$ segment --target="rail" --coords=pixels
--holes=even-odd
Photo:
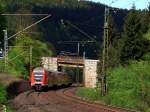
[[[89,101],[81,98],[74,95],[75,91],[77,88],[71,87],[70,88],[66,88],[62,90],[57,91],[59,92],[56,91],[56,95],[57,94],[61,96],[65,99],[71,100],[73,102],[77,102],[81,104],[91,106],[96,108],[94,109],[98,108],[104,111],[101,112],[105,111],[104,112],[106,111],[107,112],[140,112],[132,109],[128,109],[124,108],[111,105],[108,105],[100,103]]]

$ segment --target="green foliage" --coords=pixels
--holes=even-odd
[[[38,40],[35,40],[27,36],[22,36],[24,35],[20,36],[16,39],[16,46],[16,47],[11,48],[10,50],[9,48],[9,55],[8,53],[9,58],[9,62],[8,67],[7,69],[9,73],[14,74],[17,76],[24,76],[22,77],[27,78],[29,74],[30,55],[30,47],[31,45],[33,49],[32,50],[32,66],[35,67],[39,66],[41,65],[40,61],[41,63],[41,57],[44,56],[50,56],[52,55],[52,51],[51,50],[46,43],[43,42]],[[21,47],[17,47],[17,46],[19,46]]]
[[[149,19],[150,16],[148,11],[146,10],[144,10],[140,12],[139,16],[142,17],[140,23],[141,21],[141,31],[144,33],[146,33],[149,27],[149,24],[148,24],[150,21],[150,17]]]
[[[29,63],[29,61],[25,62],[25,59],[30,57],[26,54],[28,53],[25,53],[23,54],[24,51],[20,48],[12,48],[11,50],[10,48],[9,55],[9,63],[7,67],[9,67],[7,69],[9,73],[14,74],[17,76],[26,75],[27,75],[27,71],[25,67],[25,65]],[[21,55],[22,54],[24,55]]]
[[[141,59],[146,61],[150,62],[150,52],[146,52],[148,53],[145,53]]]
[[[150,24],[148,30],[144,35],[144,36],[149,42],[150,40]]]
[[[7,112],[15,112],[15,110],[14,110],[9,106],[5,107],[7,108]]]
[[[130,107],[134,107],[136,101],[132,99],[134,99],[134,94],[132,90],[132,88],[137,88],[136,82],[132,80],[136,80],[137,79],[132,79],[132,77],[134,77],[132,72],[128,73],[130,72],[126,71],[123,67],[121,67],[116,70],[116,71],[110,73],[114,75],[109,75],[108,84],[109,88],[109,92],[107,98],[106,97],[106,102],[113,105],[122,106],[126,106],[132,108]],[[126,99],[128,100],[123,100]]]
[[[150,31],[149,29],[148,33],[147,33],[143,36],[148,40],[150,40]]]
[[[33,55],[32,53],[33,57],[33,65],[37,66],[36,65],[40,60],[41,56],[51,56],[53,54],[51,48],[49,48],[49,45],[43,41],[38,40],[34,39],[34,36],[33,38],[26,36],[20,36],[16,41],[16,45],[19,46],[28,46],[28,48],[21,48],[23,52],[24,51],[26,50],[28,52],[25,54],[29,56],[29,47],[32,46],[33,48]],[[29,58],[27,57],[28,59],[25,58],[26,61],[29,61]]]
[[[109,19],[109,43],[108,56],[109,54],[108,64],[109,68],[112,68],[118,66],[120,63],[120,58],[119,60],[120,56],[120,43],[118,42],[119,40],[117,34],[118,33],[116,25],[114,20],[112,16],[110,16]]]
[[[128,62],[128,60],[134,59],[138,60],[137,59],[141,58],[142,55],[146,52],[147,52],[148,47],[147,44],[148,44],[145,38],[143,38],[142,26],[141,19],[141,18],[138,12],[134,9],[132,9],[128,14],[126,18],[125,17],[124,31],[122,39],[123,37],[123,44],[124,42],[123,47],[121,53],[121,59],[123,63]]]
[[[81,97],[82,97],[91,101],[95,101],[99,100],[103,101],[108,104],[111,105],[123,107],[125,107],[142,111],[142,112],[146,112],[149,110],[150,104],[150,63],[147,61],[139,61],[141,62],[134,61],[130,61],[130,64],[127,66],[120,66],[116,68],[114,68],[108,72],[108,81],[107,79],[108,85],[108,93],[105,97],[101,97],[100,94],[100,90],[98,89],[80,88],[79,89],[76,94]]]
[[[76,93],[76,95],[90,101],[96,101],[101,99],[100,90],[101,89],[95,88],[94,89],[90,88],[80,87]]]
[[[25,7],[23,8],[28,8],[32,5],[40,6],[41,7],[45,6],[50,7],[71,7],[73,8],[78,7],[83,8],[91,6],[86,2],[84,1],[78,2],[78,0],[52,0],[54,1],[48,0],[28,0],[24,1],[16,0],[0,0],[1,4],[2,2],[3,7],[7,7],[8,8],[6,5],[10,6],[9,8],[13,8],[11,7],[16,6],[16,8]]]
[[[5,12],[16,13],[38,13],[50,13],[52,16],[39,24],[33,27],[27,31],[25,32],[42,32],[43,35],[41,37],[52,43],[57,48],[55,49],[62,50],[67,49],[67,50],[72,52],[76,52],[75,47],[77,45],[70,45],[70,47],[67,45],[58,44],[58,41],[84,41],[91,40],[86,36],[71,26],[71,25],[67,24],[63,25],[66,27],[62,27],[61,20],[68,21],[77,26],[77,27],[85,32],[95,39],[101,41],[102,39],[102,34],[103,30],[101,29],[100,31],[99,26],[103,26],[103,21],[104,9],[104,5],[101,4],[88,1],[68,0],[27,0],[23,1],[17,0],[0,0],[0,3],[5,5],[2,6],[5,7]],[[13,34],[20,29],[22,29],[26,26],[42,18],[41,16],[7,16],[7,20],[8,20],[7,26],[9,34]],[[98,44],[88,44],[89,48],[86,48],[86,46],[82,46],[81,52],[85,51],[88,57],[97,58],[99,48],[102,44],[99,41]],[[123,18],[126,14],[127,10],[121,10],[120,13],[123,12],[123,14],[119,15],[116,16],[117,20],[117,23],[120,28],[118,29],[122,29],[121,26],[123,23]],[[33,36],[38,35],[34,33],[32,33]],[[34,30],[31,29],[33,28]],[[27,34],[30,35],[32,34]]]
[[[108,95],[105,100],[108,103],[114,105],[122,106],[130,108],[135,108],[139,110],[143,110],[147,109],[148,106],[150,106],[150,95],[149,97],[150,84],[149,79],[150,81],[150,64],[147,62],[142,61],[140,62],[130,62],[132,63],[128,66],[124,67],[121,66],[117,68],[110,71],[108,75],[108,88],[109,90]],[[145,105],[145,107],[142,107],[142,105]],[[127,100],[124,100],[125,99]]]
[[[0,103],[5,103],[7,99],[6,96],[7,94],[5,88],[1,83],[0,85]]]
[[[2,59],[0,59],[0,72],[3,72],[4,68],[4,60]]]
[[[114,45],[115,43],[115,41],[117,37],[117,29],[116,24],[112,15],[110,15],[108,19],[109,35],[109,45]]]
[[[0,6],[0,49],[2,46],[3,42],[2,41],[4,37],[3,33],[4,35],[3,30],[4,30],[6,26],[6,22],[5,17],[1,15],[3,11],[2,12],[1,4]]]

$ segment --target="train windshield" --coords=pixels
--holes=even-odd
[[[34,80],[38,82],[42,80],[43,78],[44,70],[34,70]]]

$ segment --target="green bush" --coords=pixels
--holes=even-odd
[[[147,61],[141,61],[139,62],[135,61],[131,61],[129,65],[127,66],[121,66],[113,69],[108,72],[107,82],[108,84],[108,93],[105,97],[101,97],[100,94],[100,89],[80,88],[79,89],[76,94],[79,96],[89,100],[92,101],[100,100],[103,101],[108,104],[111,105],[128,108],[138,110],[144,112],[149,112],[150,102],[150,63]]]
[[[0,72],[3,72],[4,70],[4,60],[2,58],[0,61]]]
[[[76,93],[76,95],[90,101],[94,101],[99,100],[101,99],[100,90],[101,89],[93,88],[95,89],[89,88],[80,87]]]
[[[108,87],[109,91],[107,96],[105,97],[105,101],[110,104],[113,105],[121,106],[135,109],[142,110],[146,111],[146,110],[150,104],[150,94],[149,96],[150,90],[150,65],[148,62],[144,61],[139,61],[141,62],[131,62],[130,65],[125,67],[121,66],[115,69],[111,70],[108,74]]]
[[[142,58],[143,60],[148,61],[150,62],[150,52],[147,53],[146,52]]]
[[[7,98],[7,94],[5,88],[1,83],[0,85],[0,103],[5,103],[7,100],[6,96]]]
[[[7,112],[16,112],[9,106],[5,107],[7,108]]]
[[[41,62],[41,57],[44,56],[51,56],[52,54],[51,48],[50,50],[48,44],[45,43],[39,40],[36,40],[27,36],[21,35],[23,36],[21,36],[16,39],[16,43],[15,46],[27,46],[25,47],[13,47],[9,49],[8,58],[8,65],[5,72],[7,72],[11,74],[13,74],[18,77],[21,77],[19,76],[26,78],[24,79],[28,79],[30,67],[30,46],[32,46],[32,66],[34,67],[39,66],[41,65],[40,60]],[[0,66],[2,69],[1,64],[2,62],[0,62]],[[4,61],[3,62],[4,64]]]

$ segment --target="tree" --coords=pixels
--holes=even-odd
[[[119,41],[117,33],[118,33],[116,25],[114,20],[112,16],[109,16],[109,48],[108,53],[109,57],[108,62],[108,67],[110,67],[111,68],[116,66],[119,65],[120,62],[119,57],[120,50],[118,46],[119,46],[118,41]]]
[[[150,21],[150,13],[149,15],[150,12],[146,10],[144,10],[140,12],[140,17],[142,17],[140,23],[141,21],[141,29],[142,33],[146,33],[149,27],[149,24],[148,24]]]
[[[34,37],[31,38],[31,37],[23,35],[16,37],[16,41],[15,46],[27,46],[25,47],[13,47],[10,49],[9,50],[9,63],[7,67],[8,72],[17,76],[23,75],[26,79],[28,77],[30,62],[30,46],[32,46],[32,67],[41,66],[41,57],[48,56],[52,56],[53,54],[52,48],[45,42],[39,41],[41,40],[34,39]]]
[[[147,32],[144,34],[145,40],[146,38],[148,45],[148,49],[147,50],[150,54],[150,24],[149,22],[149,27]]]
[[[123,35],[122,40],[123,38],[122,42],[123,40],[123,45],[121,53],[121,60],[124,64],[124,62],[128,62],[128,60],[136,59],[136,60],[140,58],[146,51],[148,46],[147,47],[147,43],[145,39],[144,37],[143,39],[142,25],[141,21],[141,17],[139,16],[139,12],[135,10],[135,7],[133,7],[129,12],[126,18],[125,19]]]
[[[150,41],[150,26],[149,24],[149,28],[147,32],[144,36],[146,39]]]
[[[1,15],[2,13],[2,9],[0,5],[0,48],[3,47],[4,34],[3,31],[4,30],[6,26],[6,22],[5,17]]]
[[[108,58],[107,62],[108,60],[107,64],[109,65],[107,65],[108,69],[118,66],[120,63],[120,59],[119,61],[120,54],[119,56],[120,52],[120,47],[118,35],[117,33],[118,33],[116,25],[114,19],[112,15],[109,15],[108,21],[108,25],[109,31],[108,29],[109,38],[108,36],[109,40],[108,39],[109,43],[108,54]],[[101,72],[102,69],[101,66],[102,68],[102,64],[103,63],[99,63],[98,65],[98,69],[97,73],[100,74],[101,74],[102,70]],[[101,62],[102,58],[102,57],[101,55],[99,60],[101,61],[99,62]]]

